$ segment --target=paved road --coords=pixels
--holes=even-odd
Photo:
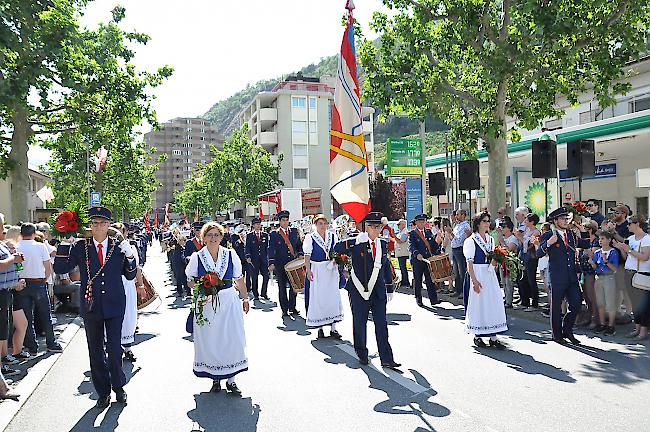
[[[401,293],[389,305],[390,338],[397,361],[404,363],[403,374],[382,370],[376,357],[368,368],[359,366],[350,343],[315,339],[315,332],[305,328],[303,319],[283,321],[275,304],[258,303],[246,318],[250,370],[237,378],[243,397],[208,393],[211,381],[194,377],[191,368],[193,356],[192,342],[183,329],[189,306],[171,296],[171,286],[160,290],[164,301],[157,309],[151,306],[141,315],[135,351],[139,360],[133,365],[127,364],[129,404],[125,407],[114,402],[103,414],[93,408],[96,398],[90,381],[84,331],[80,330],[33,394],[5,430],[10,431],[244,431],[474,431],[605,431],[620,427],[632,430],[648,430],[650,419],[647,402],[650,391],[650,363],[646,345],[624,345],[622,337],[611,343],[583,336],[584,345],[579,348],[563,347],[543,341],[548,335],[546,324],[510,316],[509,351],[477,350],[471,346],[471,338],[462,330],[462,309],[447,302],[435,308],[417,308],[412,297]],[[154,246],[145,270],[160,288],[168,277],[163,256]],[[340,328],[345,339],[351,339],[351,316],[346,305],[346,319]],[[369,350],[376,353],[375,341],[370,337]],[[369,336],[374,332],[369,322]]]

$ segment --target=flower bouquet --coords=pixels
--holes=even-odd
[[[338,266],[346,270],[351,270],[352,266],[352,264],[349,256],[345,254],[341,254],[336,252],[332,252],[331,257],[332,255],[332,258]]]
[[[51,227],[51,235],[56,238],[64,239],[76,236],[78,234],[84,235],[90,221],[86,212],[80,204],[75,204],[68,210],[63,211],[51,217],[48,221]]]
[[[216,311],[218,304],[218,291],[224,286],[232,282],[228,279],[220,280],[217,274],[213,272],[209,272],[197,280],[194,286],[192,294],[192,309],[198,325],[202,326],[209,323],[208,319],[203,316],[204,305],[211,300],[213,310]]]
[[[580,222],[581,217],[589,216],[585,202],[577,201],[577,202],[565,204],[567,211],[572,214],[572,221]]]
[[[493,252],[488,253],[487,258],[488,262],[496,261],[500,266],[504,266],[508,273],[509,277],[511,281],[515,281],[518,279],[521,263],[520,259],[513,252],[502,246],[496,246]]]

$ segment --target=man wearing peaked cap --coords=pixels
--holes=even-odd
[[[550,296],[550,318],[554,342],[565,345],[567,339],[574,344],[580,344],[579,340],[573,335],[573,328],[577,315],[581,308],[581,298],[578,280],[578,270],[576,266],[576,248],[588,249],[590,245],[590,240],[580,238],[570,229],[568,219],[569,213],[567,208],[560,207],[549,214],[549,220],[553,221],[555,229],[545,233],[538,239],[533,239],[533,243],[537,247],[536,254],[539,259],[545,255],[549,256],[548,267],[551,289]],[[568,305],[568,312],[562,318],[561,305],[566,297]]]
[[[268,256],[269,234],[261,231],[261,219],[256,217],[251,221],[252,231],[246,236],[245,247],[245,260],[247,264],[247,270],[250,276],[250,280],[251,286],[255,299],[259,299],[260,295],[264,300],[269,300],[267,289],[270,276],[268,268]],[[263,277],[261,291],[259,289],[259,274]]]
[[[200,238],[200,231],[203,226],[203,222],[192,222],[192,229],[194,236],[186,241],[183,250],[184,263],[186,266],[192,254],[199,251],[203,248],[204,244]],[[188,285],[186,293],[186,297],[191,297],[191,291]],[[185,286],[181,283],[180,290],[180,295],[182,295]],[[177,286],[177,292],[179,289]]]
[[[432,279],[426,260],[440,253],[440,245],[443,239],[435,229],[427,229],[425,224],[428,219],[427,214],[421,214],[415,217],[415,223],[416,227],[409,233],[409,251],[411,255],[411,262],[413,269],[413,284],[417,305],[423,307],[422,294],[422,281],[424,277],[428,296],[432,306],[439,303],[435,285]]]
[[[355,237],[340,241],[334,246],[334,252],[351,256],[352,268],[346,287],[349,295],[353,318],[353,331],[354,347],[361,364],[367,365],[369,361],[366,340],[368,315],[372,311],[378,348],[382,366],[388,368],[395,369],[402,365],[394,361],[392,349],[388,340],[388,330],[386,316],[386,303],[393,295],[393,280],[389,262],[387,242],[380,237],[382,213],[372,212],[365,217],[365,231]]]
[[[280,226],[277,230],[272,231],[269,237],[268,256],[269,272],[275,272],[279,290],[279,299],[283,317],[288,317],[289,313],[297,315],[300,314],[296,308],[296,293],[290,286],[288,277],[284,267],[289,262],[303,255],[302,246],[302,242],[297,229],[289,227],[289,219],[290,215],[288,211],[284,210],[277,214]]]
[[[133,280],[136,275],[136,262],[131,246],[127,240],[121,238],[107,237],[111,216],[110,210],[104,207],[92,207],[88,212],[91,222],[92,238],[79,240],[72,246],[65,244],[59,246],[54,263],[54,271],[59,274],[71,272],[74,267],[79,267],[83,297],[80,309],[85,328],[90,360],[92,382],[99,396],[96,406],[102,410],[110,405],[111,387],[116,394],[117,402],[126,403],[127,397],[123,388],[127,380],[122,369],[121,329],[126,307],[126,300],[122,275],[128,280]]]

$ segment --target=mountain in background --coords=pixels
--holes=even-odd
[[[202,117],[212,122],[224,136],[228,136],[232,131],[238,127],[237,116],[253,99],[257,94],[263,91],[269,91],[285,78],[279,77],[271,79],[262,80],[241,90],[228,98],[214,104]],[[389,117],[383,124],[377,121],[378,110],[376,111],[374,128],[375,140],[375,159],[377,166],[381,169],[385,161],[386,148],[385,143],[388,137],[396,138],[417,135],[419,131],[419,122],[405,117]],[[304,67],[299,71],[303,76],[318,77],[325,75],[336,76],[339,55],[334,55],[322,58],[318,63]],[[426,142],[427,156],[444,152],[444,133],[428,134]],[[427,132],[434,132],[443,131],[449,129],[446,125],[438,120],[429,117],[426,122]],[[363,70],[360,69],[360,80],[363,80]]]

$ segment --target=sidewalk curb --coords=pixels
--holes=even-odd
[[[31,396],[50,370],[64,353],[57,353],[48,356],[38,361],[29,371],[25,377],[16,386],[12,388],[12,392],[21,395],[18,402],[8,400],[0,402],[0,430],[4,430],[22,407]],[[73,338],[81,328],[82,320],[78,315],[73,321],[68,324],[58,338],[59,342],[64,346],[64,352],[67,347]]]

